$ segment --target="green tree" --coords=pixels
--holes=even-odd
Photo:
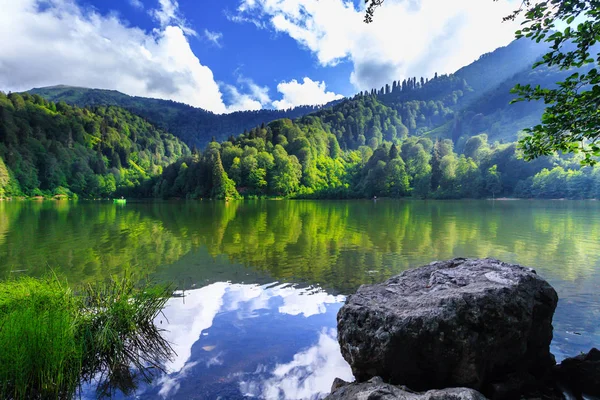
[[[600,75],[596,68],[582,68],[591,65],[597,66],[600,62],[600,52],[594,47],[600,38],[600,1],[592,0],[554,0],[540,1],[524,0],[521,8],[506,18],[513,19],[522,14],[525,18],[522,29],[516,32],[517,38],[526,37],[539,42],[544,41],[550,44],[550,50],[534,67],[544,65],[565,70],[579,68],[553,88],[533,87],[529,84],[517,85],[512,91],[520,96],[514,101],[532,101],[543,100],[547,106],[542,117],[542,123],[526,131],[530,134],[519,141],[527,160],[561,151],[584,154],[583,164],[591,165],[597,162],[593,157],[600,157],[600,147],[597,143],[600,136],[600,114],[597,107],[600,102]],[[557,24],[568,25],[564,30],[557,30]],[[576,27],[571,27],[577,17],[578,22]],[[593,49],[597,54],[591,55]]]
[[[463,198],[476,198],[480,197],[482,189],[482,185],[481,172],[476,163],[471,159],[461,155],[458,160],[458,164],[456,170],[457,181],[459,185],[459,190],[458,197]]]
[[[281,145],[276,145],[273,153],[274,161],[273,175],[271,181],[272,190],[276,193],[282,195],[290,195],[298,190],[302,173],[302,167],[295,156],[289,156],[285,150]]]
[[[235,187],[235,183],[228,177],[223,167],[220,156],[220,152],[214,152],[212,161],[213,165],[212,174],[212,188],[211,197],[215,199],[223,199],[238,198],[239,195]]]
[[[235,157],[232,162],[231,166],[229,170],[228,175],[236,184],[238,186],[242,185],[241,161],[239,157]]]
[[[502,185],[501,174],[497,171],[497,167],[495,164],[486,171],[485,180],[485,185],[487,192],[492,194],[493,198],[498,193],[502,192]]]
[[[386,165],[386,169],[385,173],[386,179],[385,185],[387,194],[392,197],[400,197],[407,196],[410,192],[410,186],[409,177],[406,171],[404,163],[402,159],[397,157],[390,160],[390,162]]]
[[[585,156],[580,162],[585,165],[592,165],[597,162],[596,157],[600,157],[600,114],[597,109],[600,102],[600,74],[596,66],[600,63],[600,54],[596,45],[600,37],[600,0],[522,0],[519,8],[504,19],[513,20],[520,16],[524,16],[523,28],[515,33],[517,38],[525,37],[538,42],[550,43],[550,50],[534,67],[546,66],[573,72],[566,78],[557,83],[552,87],[533,86],[529,84],[518,84],[511,91],[519,96],[513,102],[542,100],[546,106],[540,124],[526,130],[528,135],[521,139],[519,143],[524,152],[525,159],[530,160],[558,152],[569,153],[581,153]],[[366,7],[365,18],[366,24],[372,22],[375,9],[383,4],[385,0],[365,0]],[[412,116],[408,121],[413,124]],[[577,27],[572,26],[577,20]],[[567,27],[558,29],[561,25]]]

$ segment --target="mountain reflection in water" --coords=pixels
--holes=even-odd
[[[138,390],[137,398],[216,399],[265,398],[272,399],[323,398],[335,376],[351,379],[350,372],[340,355],[335,338],[336,315],[343,298],[363,284],[380,282],[407,269],[434,261],[456,257],[491,257],[532,267],[555,287],[560,299],[553,321],[554,335],[551,349],[558,361],[600,345],[600,202],[596,201],[268,201],[264,201],[127,203],[126,208],[100,202],[0,202],[0,279],[23,275],[42,276],[52,271],[74,285],[103,281],[125,270],[188,290],[185,297],[171,299],[162,322],[179,356],[168,366],[171,373]]]

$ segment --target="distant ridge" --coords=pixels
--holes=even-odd
[[[255,111],[240,111],[221,115],[196,107],[170,100],[132,96],[127,95],[116,90],[96,89],[85,88],[66,85],[57,85],[48,87],[36,88],[27,91],[31,94],[37,94],[50,101],[56,102],[63,101],[68,104],[83,107],[91,107],[105,105],[113,105],[122,107],[135,114],[140,115],[161,128],[173,133],[190,146],[204,147],[211,139],[225,140],[230,136],[236,136],[244,131],[265,123],[282,118],[289,118],[293,119],[338,103],[340,101],[335,101],[322,106],[301,106],[285,110],[274,110],[266,109]]]
[[[408,134],[452,139],[455,143],[482,132],[487,133],[492,140],[509,141],[515,140],[519,130],[538,122],[543,109],[543,104],[530,103],[508,106],[512,97],[510,90],[516,83],[552,83],[557,81],[562,73],[542,68],[532,70],[532,66],[546,51],[545,45],[526,40],[516,40],[506,46],[482,55],[475,61],[452,74],[431,78],[406,78],[393,82],[381,88],[360,93],[356,96],[373,95],[384,105],[396,111],[401,122],[400,130],[406,129]],[[62,85],[31,89],[29,93],[38,94],[48,100],[82,106],[117,105],[145,118],[159,127],[173,133],[191,147],[203,147],[211,140],[223,141],[258,126],[283,118],[295,119],[315,112],[317,116],[329,114],[328,109],[332,112],[340,112],[347,118],[353,116],[352,105],[344,105],[357,96],[343,99],[320,106],[303,106],[285,110],[275,110],[241,111],[222,115],[174,101],[130,96],[115,90],[93,89]],[[357,128],[347,124],[342,128],[357,135]],[[361,142],[360,138],[356,137],[347,144]],[[369,123],[382,125],[383,121]]]

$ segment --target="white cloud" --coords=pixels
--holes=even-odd
[[[220,32],[215,32],[205,29],[204,32],[204,36],[208,41],[212,43],[219,48],[222,47],[221,40],[223,38],[223,34]]]
[[[144,6],[141,0],[129,0],[129,4],[133,7],[139,9],[143,9],[144,7]]]
[[[274,290],[274,295],[282,297],[284,304],[277,309],[281,314],[296,315],[302,315],[307,318],[311,316],[326,313],[326,304],[331,304],[342,303],[346,298],[340,295],[338,296],[330,295],[323,291],[310,288],[304,289],[298,289],[290,286],[278,288]]]
[[[261,29],[265,29],[266,27],[265,23],[256,18],[249,18],[245,17],[239,13],[233,13],[225,9],[224,14],[225,16],[229,21],[239,23],[250,23],[254,24],[257,28]]]
[[[238,72],[236,72],[237,78],[237,84],[241,87],[245,89],[246,93],[241,93],[237,86],[225,84],[223,86],[230,96],[230,101],[231,105],[227,108],[229,112],[247,110],[258,110],[270,105],[271,101],[268,92],[269,92],[269,88],[265,86],[264,87],[257,84],[251,79],[244,76]]]
[[[150,15],[158,22],[159,22],[161,27],[165,27],[174,25],[180,27],[187,35],[194,36],[198,34],[190,27],[189,27],[185,19],[180,14],[178,10],[179,6],[177,0],[158,0],[159,6],[161,7],[149,11]]]
[[[282,82],[278,84],[277,89],[283,96],[282,100],[275,101],[271,104],[278,109],[284,109],[304,105],[319,105],[327,103],[334,100],[344,97],[333,92],[327,92],[325,82],[314,81],[306,76],[301,84],[294,79],[288,82]]]
[[[274,30],[287,34],[314,54],[322,66],[334,65],[345,60],[352,61],[354,68],[350,78],[357,89],[361,90],[379,87],[391,81],[409,76],[429,76],[436,72],[452,72],[476,59],[482,54],[510,42],[514,37],[517,23],[502,23],[502,17],[509,14],[516,5],[514,1],[468,0],[443,1],[439,0],[388,0],[376,11],[374,23],[368,24],[363,23],[364,11],[355,7],[354,2],[341,0],[241,0],[238,10],[239,21],[256,19],[270,25]]]
[[[200,338],[202,331],[211,327],[214,318],[222,307],[224,294],[230,287],[229,283],[220,282],[209,285],[199,289],[185,292],[183,298],[176,297],[169,300],[163,312],[164,316],[158,316],[158,325],[166,328],[165,338],[171,343],[177,357],[167,364],[167,370],[172,373],[181,371],[190,357],[192,345]]]
[[[255,98],[264,105],[269,103],[271,100],[268,93],[270,89],[266,86],[263,87],[256,84],[249,78],[242,78],[238,79],[238,83],[245,84],[254,98]]]
[[[0,36],[12,40],[0,40],[0,86],[1,90],[21,91],[36,87],[60,84],[118,90],[131,95],[171,99],[220,113],[227,111],[219,88],[210,69],[202,64],[192,51],[183,28],[175,25],[168,25],[150,32],[128,26],[112,14],[104,16],[92,11],[84,11],[71,0],[46,0],[42,9],[37,0],[0,0]],[[176,12],[170,7],[177,4],[161,0],[162,8],[161,21],[168,23],[167,17],[176,18]]]
[[[263,108],[263,104],[253,96],[245,93],[241,93],[235,86],[231,85],[224,85],[224,87],[228,92],[230,96],[230,100],[232,104],[228,107],[228,111],[231,112],[249,110],[259,110]]]

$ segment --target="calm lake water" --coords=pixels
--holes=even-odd
[[[178,354],[167,367],[170,372],[150,385],[140,386],[136,398],[229,399],[257,398],[278,399],[318,399],[326,395],[335,376],[351,381],[351,371],[340,354],[336,339],[336,315],[345,297],[361,284],[379,282],[406,269],[437,260],[460,256],[492,257],[533,267],[558,290],[560,301],[554,320],[555,333],[552,349],[558,360],[600,344],[600,202],[550,201],[376,201],[285,201],[128,203],[124,206],[93,202],[0,202],[0,278],[24,274],[39,276],[52,270],[73,284],[102,280],[126,268],[160,281],[172,282],[183,292],[170,300],[159,322]]]

